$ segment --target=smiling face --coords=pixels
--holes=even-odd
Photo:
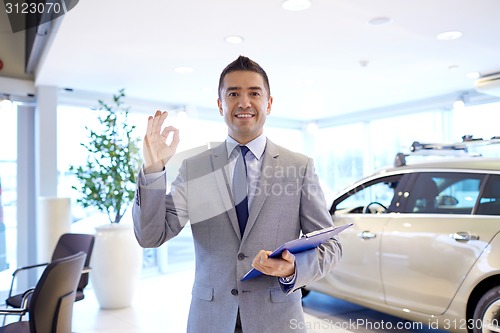
[[[245,144],[251,141],[263,133],[263,128],[267,115],[271,112],[272,99],[265,87],[263,78],[260,74],[252,71],[234,71],[227,74],[224,78],[220,96],[218,102],[219,112],[223,116],[228,128],[228,134],[234,139],[241,144]]]

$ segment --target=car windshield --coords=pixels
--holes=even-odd
[[[358,213],[361,208],[365,207],[371,203],[379,203],[385,207],[389,207],[395,195],[395,191],[402,175],[393,175],[395,176],[384,177],[361,185],[351,190],[343,196],[342,196],[339,201],[333,203],[332,210],[345,210]]]

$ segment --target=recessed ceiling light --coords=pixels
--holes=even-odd
[[[318,131],[319,127],[316,121],[309,121],[305,127],[307,133],[312,134],[316,134]]]
[[[468,72],[470,73],[466,73],[466,77],[472,79],[477,79],[481,76],[479,72]]]
[[[287,0],[282,3],[282,8],[286,10],[293,11],[300,11],[305,10],[311,7],[311,2],[308,0]]]
[[[178,67],[174,69],[175,72],[181,74],[186,74],[194,72],[194,69],[191,67],[184,67],[180,66],[182,67]]]
[[[465,108],[465,103],[463,99],[459,98],[460,99],[455,100],[452,105],[453,107],[453,109],[459,110]]]
[[[368,60],[361,60],[358,62],[361,67],[364,68],[368,66],[369,62]]]
[[[239,44],[243,42],[243,38],[240,36],[234,35],[230,35],[232,36],[227,36],[225,39],[226,42],[233,44]]]
[[[0,109],[2,109],[2,111],[11,111],[13,107],[13,103],[10,99],[10,97],[6,96],[0,101]]]
[[[460,38],[462,36],[462,32],[458,31],[447,31],[449,32],[444,32],[437,35],[437,39],[442,40],[452,40]]]
[[[376,26],[386,25],[392,23],[392,19],[387,17],[375,17],[377,18],[370,19],[368,22],[368,24]]]

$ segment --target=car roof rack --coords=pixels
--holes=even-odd
[[[476,152],[470,152],[471,148],[495,144],[500,144],[500,136],[493,136],[492,138],[485,140],[481,138],[475,138],[471,135],[464,135],[461,142],[449,144],[441,143],[423,143],[416,141],[413,142],[410,148],[410,153],[406,154],[401,152],[397,153],[394,162],[394,166],[397,167],[407,165],[406,157],[415,155],[424,156],[446,156],[461,157],[465,156],[474,157],[478,157],[483,156]]]

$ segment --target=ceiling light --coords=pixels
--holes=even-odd
[[[318,132],[319,128],[318,124],[314,121],[311,121],[306,124],[305,129],[308,134],[316,134]]]
[[[230,35],[232,36],[227,36],[225,39],[226,42],[233,44],[239,44],[243,42],[243,38],[240,36],[234,35]]]
[[[300,11],[305,10],[311,7],[311,2],[308,0],[287,0],[282,3],[282,8],[289,11]]]
[[[456,110],[465,108],[465,104],[463,100],[461,99],[457,99],[457,100],[453,102],[453,109],[455,109]]]
[[[449,32],[445,32],[438,34],[436,38],[439,40],[452,40],[460,38],[462,36],[462,32],[458,31],[447,31]]]
[[[194,69],[191,67],[184,67],[180,66],[182,67],[178,67],[174,69],[175,72],[181,74],[186,74],[194,72]]]
[[[368,22],[368,24],[376,26],[386,25],[392,23],[392,19],[387,17],[378,17],[376,18],[370,19]]]
[[[10,96],[8,95],[4,95],[0,101],[0,109],[2,109],[4,111],[9,111],[12,109],[13,105],[12,101],[10,100]]]
[[[466,102],[468,98],[468,97],[467,93],[462,93],[453,103],[453,109],[457,110],[462,109],[466,107]]]
[[[468,72],[470,73],[466,73],[466,77],[472,79],[477,79],[482,75],[478,72]]]
[[[176,116],[178,121],[185,121],[189,118],[188,114],[185,109],[186,108],[182,108],[181,110],[177,112]]]

